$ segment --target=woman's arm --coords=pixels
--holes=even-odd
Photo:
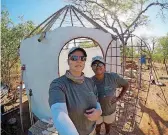
[[[73,123],[69,117],[67,109],[65,93],[63,92],[65,91],[64,86],[59,80],[55,80],[50,84],[49,93],[49,103],[51,110],[52,116],[54,123],[55,126],[59,133],[59,135],[79,135],[76,128]]]
[[[68,115],[66,103],[56,103],[51,106],[51,110],[53,118],[54,124],[59,134],[60,135],[79,135],[79,133],[78,133],[76,128],[71,120]]]
[[[129,86],[128,82],[127,84],[126,84],[122,86],[121,85],[122,89],[118,97],[117,96],[117,101],[121,99],[123,97],[127,90]]]

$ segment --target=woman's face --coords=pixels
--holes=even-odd
[[[77,72],[82,72],[83,68],[84,70],[86,58],[83,53],[83,52],[78,50],[74,52],[73,52],[68,59],[68,62],[70,71]]]
[[[105,65],[102,63],[98,61],[95,61],[92,65],[92,70],[94,71],[95,75],[97,75],[104,74],[105,70]]]

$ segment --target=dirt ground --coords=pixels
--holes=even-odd
[[[6,115],[1,115],[1,135],[26,135],[28,134],[28,130],[30,126],[30,119],[29,115],[30,117],[29,110],[29,104],[27,98],[27,94],[26,96],[24,92],[22,99],[23,103],[22,105],[23,109],[23,125],[24,131],[22,131],[20,119],[19,101],[19,98],[15,103],[7,104],[5,107],[6,110],[10,109],[9,112],[11,109],[11,112],[4,114]],[[16,120],[15,124],[9,124],[9,120],[15,118]]]
[[[146,106],[141,106],[141,109],[143,113],[144,111],[143,115],[142,120],[139,126],[140,130],[142,131],[140,135],[168,135],[168,79],[159,79],[159,82],[161,82],[165,84],[167,86],[162,86],[162,87],[155,85],[151,85],[150,88],[149,94],[147,100]],[[157,64],[155,63],[154,65],[157,72],[158,77],[166,77],[168,78],[165,68],[163,64]]]

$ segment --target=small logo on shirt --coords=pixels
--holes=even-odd
[[[111,88],[110,86],[106,86],[104,89],[106,90],[104,91],[108,91],[112,89]]]
[[[89,95],[92,96],[94,95],[94,92],[89,92]]]

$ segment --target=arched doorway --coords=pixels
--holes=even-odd
[[[90,38],[84,37],[79,37],[81,38],[76,38],[69,41],[65,44],[60,53],[59,58],[59,74],[60,76],[64,75],[66,70],[68,70],[69,67],[67,61],[68,57],[68,53],[71,48],[75,46],[80,46],[78,47],[84,48],[87,54],[87,58],[84,70],[83,71],[85,74],[85,76],[90,77],[94,75],[94,74],[91,68],[91,63],[92,57],[96,56],[97,55],[103,56],[104,55],[103,51],[98,43],[94,40]]]

